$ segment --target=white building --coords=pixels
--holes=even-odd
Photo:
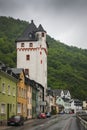
[[[70,104],[71,102],[71,109],[74,110],[75,113],[82,110],[82,102],[78,99],[71,99]]]
[[[34,80],[39,83],[44,87],[44,95],[46,95],[47,83],[47,47],[46,36],[46,32],[43,28],[42,25],[38,25],[40,26],[37,28],[33,21],[33,19],[27,28],[21,36],[16,40],[17,52],[17,68],[24,68],[26,76],[33,80]]]
[[[56,97],[58,98],[59,97],[67,99],[71,99],[71,95],[69,90],[56,89],[53,90],[53,91]]]

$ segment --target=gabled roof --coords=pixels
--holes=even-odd
[[[65,96],[67,94],[69,90],[63,90]]]
[[[54,89],[53,92],[55,96],[60,96],[61,95],[61,91],[63,90],[59,89]]]

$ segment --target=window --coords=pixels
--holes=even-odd
[[[29,37],[31,40],[32,36],[32,33],[29,33]]]
[[[41,63],[42,65],[42,61],[41,59]]]
[[[24,47],[24,43],[21,43],[21,47]]]
[[[29,69],[25,69],[25,75],[29,75]]]
[[[21,113],[21,104],[18,104],[17,107],[17,113]]]
[[[40,52],[40,56],[42,54],[41,50]]]
[[[26,60],[30,60],[30,55],[26,55]]]
[[[33,43],[31,43],[30,42],[29,47],[33,47]]]
[[[5,113],[5,104],[1,104],[1,112],[2,114]]]
[[[15,96],[15,88],[13,88],[13,96]]]
[[[10,89],[10,85],[8,85],[8,95],[10,95],[11,94]]]
[[[44,37],[44,33],[42,33],[42,37]]]
[[[5,93],[5,83],[2,83],[2,93]]]
[[[24,114],[26,111],[26,105],[24,103],[23,106]]]

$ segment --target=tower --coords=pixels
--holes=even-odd
[[[41,24],[40,24],[38,28],[36,26],[33,21],[33,19],[31,22],[20,37],[16,40],[17,52],[17,68],[24,68],[25,74],[28,77],[33,80],[34,80],[39,83],[44,87],[44,95],[47,95],[46,94],[47,84],[47,49],[46,36],[46,32],[43,28]],[[45,98],[47,96],[45,96],[44,97]]]

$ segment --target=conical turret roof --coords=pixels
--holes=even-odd
[[[43,28],[41,24],[40,24],[38,28],[38,31],[42,32],[46,32]]]

